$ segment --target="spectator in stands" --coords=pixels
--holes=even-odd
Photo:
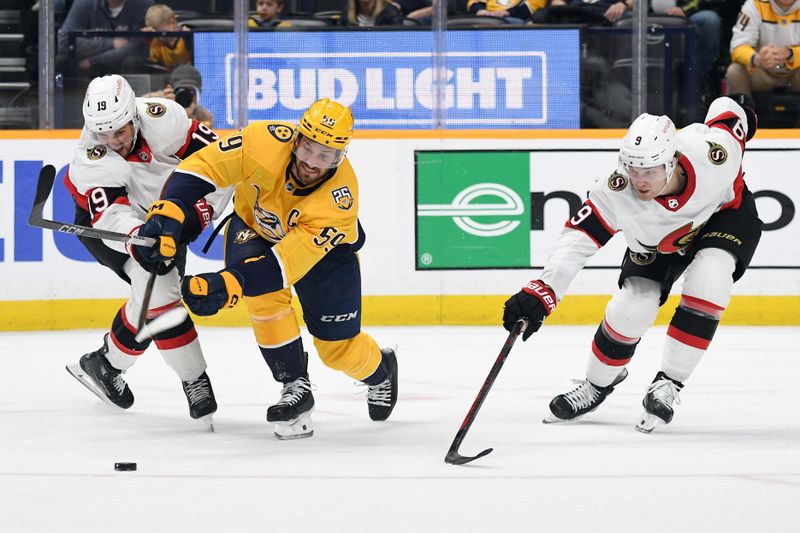
[[[249,18],[248,25],[251,28],[272,28],[281,23],[284,6],[284,0],[256,0],[256,13]]]
[[[392,1],[390,0],[390,3],[399,9],[405,18],[416,20],[422,24],[430,24],[432,19],[433,13],[432,0],[400,0]]]
[[[175,100],[186,110],[187,116],[204,124],[210,128],[213,127],[213,116],[205,107],[199,104],[200,95],[202,84],[200,73],[195,67],[189,64],[176,66],[170,75],[169,81],[161,91],[156,91],[144,95],[145,98],[152,97],[160,97]]]
[[[530,19],[535,11],[546,7],[549,0],[467,0],[467,11],[472,14],[480,16],[491,16],[505,18],[511,22],[524,23]]]
[[[703,77],[702,81],[704,85],[708,85],[715,64],[719,57],[722,29],[721,10],[727,0],[677,0],[669,3],[675,4],[663,10],[663,14],[687,18],[696,29],[698,38],[699,66]],[[660,11],[656,7],[656,2],[651,2],[656,13]],[[631,4],[633,0],[628,0]]]
[[[584,23],[592,25],[609,25],[614,23],[624,16],[633,0],[551,0],[548,7],[537,9],[532,19],[537,23],[553,24],[564,23]]]
[[[156,37],[151,40],[149,60],[151,63],[161,65],[169,69],[181,64],[191,63],[192,55],[186,40],[182,37]],[[177,18],[172,9],[164,4],[156,4],[147,9],[145,20],[145,31],[167,31],[171,32],[178,31]]]
[[[63,65],[69,53],[68,46],[70,32],[85,30],[139,31],[144,26],[145,12],[153,4],[153,0],[75,0],[66,17],[58,33],[59,62]],[[86,73],[104,73],[125,70],[123,64],[127,61],[141,62],[147,56],[147,47],[142,39],[130,39],[126,37],[95,37],[91,38],[76,38],[75,43],[75,51],[79,69]]]
[[[400,10],[386,0],[347,0],[347,4],[343,10],[339,22],[339,26],[352,26],[365,27],[403,25],[403,15]]]
[[[784,88],[791,92],[800,92],[800,1],[794,0],[747,0],[743,6],[737,22],[733,28],[733,34],[730,47],[732,60],[726,75],[728,93],[743,93],[749,95],[753,92],[769,92],[779,88]]]

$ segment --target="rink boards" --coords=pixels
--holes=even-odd
[[[360,179],[360,217],[368,239],[361,255],[364,299],[363,322],[367,324],[497,324],[505,298],[538,272],[567,217],[597,179],[606,179],[616,164],[616,149],[622,130],[487,131],[465,130],[457,131],[358,131],[348,154]],[[27,221],[36,177],[42,164],[53,164],[60,172],[45,217],[72,223],[73,204],[60,179],[71,158],[79,132],[60,130],[49,132],[10,131],[0,135],[0,330],[58,329],[105,326],[126,295],[126,286],[108,271],[92,262],[76,238],[29,227]],[[800,324],[800,231],[795,214],[800,197],[800,184],[795,175],[800,156],[800,131],[761,131],[749,145],[744,164],[745,178],[756,199],[765,230],[751,269],[734,287],[734,298],[723,321],[740,324]],[[567,324],[596,324],[615,285],[624,246],[622,237],[615,237],[575,279],[567,296],[549,322]],[[212,247],[210,258],[200,253],[205,235],[190,248],[188,273],[222,269],[220,241]],[[247,325],[245,310],[237,309],[199,322],[209,325]],[[663,322],[675,306],[668,302],[659,320]]]

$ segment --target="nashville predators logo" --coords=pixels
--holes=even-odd
[[[627,178],[615,170],[608,179],[608,186],[610,190],[617,192],[622,190],[626,187],[628,183]]]
[[[257,233],[251,228],[246,228],[246,229],[236,232],[233,242],[235,244],[243,244],[257,237]]]
[[[338,208],[344,210],[348,210],[352,207],[353,199],[351,194],[347,186],[344,186],[331,191],[334,203]]]
[[[637,265],[642,266],[648,265],[654,262],[657,256],[657,254],[653,252],[642,253],[640,252],[629,251],[629,257],[631,261]]]
[[[89,160],[98,160],[105,156],[107,152],[106,146],[102,145],[97,145],[86,150],[86,155]]]
[[[261,196],[261,192],[259,186],[253,185],[256,191],[256,196],[253,208],[255,221],[262,234],[269,240],[276,243],[281,241],[286,234],[283,228],[279,217],[274,213],[263,208],[259,205],[258,200]]]
[[[719,144],[710,141],[706,141],[709,146],[708,157],[709,161],[713,164],[718,166],[723,164],[727,161],[728,156],[727,152],[724,147]]]
[[[153,102],[147,104],[146,113],[153,118],[157,118],[163,116],[166,112],[166,107],[159,103],[151,103]]]
[[[288,142],[292,138],[293,134],[293,129],[285,125],[279,124],[270,124],[267,128],[269,133],[277,140],[281,142]]]

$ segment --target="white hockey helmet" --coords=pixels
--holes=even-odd
[[[139,123],[134,92],[126,80],[121,75],[113,74],[94,78],[87,88],[83,106],[83,113],[86,127],[95,134],[106,133],[117,130],[130,122],[134,123],[134,135],[138,134]]]
[[[627,175],[627,167],[651,168],[664,164],[668,181],[674,169],[677,149],[677,136],[674,124],[668,117],[663,115],[659,116],[644,113],[634,120],[623,140],[619,153],[619,170]]]

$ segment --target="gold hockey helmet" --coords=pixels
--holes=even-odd
[[[344,151],[352,138],[354,121],[352,113],[349,108],[327,98],[323,98],[312,104],[302,116],[298,127],[299,133],[316,142],[336,149]]]

